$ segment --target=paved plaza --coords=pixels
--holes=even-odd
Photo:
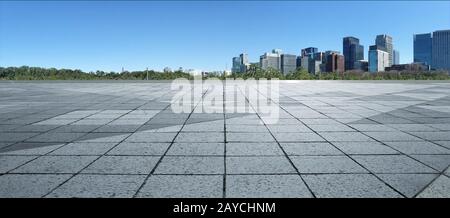
[[[214,88],[198,85],[197,91],[182,92],[171,89],[171,82],[7,82],[0,82],[0,197],[211,197],[215,198],[254,197],[324,198],[331,197],[380,197],[385,198],[450,197],[450,82],[392,81],[280,81],[279,88],[272,97],[260,95],[277,108],[277,118],[267,118],[257,111],[253,101],[244,91],[229,84]],[[174,112],[174,99],[190,94],[195,100],[190,103],[190,111]],[[214,105],[205,105],[214,112],[205,112],[204,100],[214,98]],[[242,108],[247,110],[235,112],[232,108]]]

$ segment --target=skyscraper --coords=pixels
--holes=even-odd
[[[312,47],[307,47],[309,48],[305,48],[301,50],[301,56],[304,57],[308,56],[309,57],[313,58],[314,55],[317,51],[318,53],[318,48]]]
[[[389,67],[389,54],[383,50],[381,50],[385,47],[383,47],[375,45],[374,46],[370,46],[368,54],[369,58],[369,62],[368,67],[369,72],[380,72],[385,71],[385,67]]]
[[[393,52],[393,64],[397,65],[400,64],[400,58],[399,60],[400,56],[399,51],[394,49]]]
[[[326,60],[326,72],[344,72],[345,68],[345,60],[344,56],[334,52],[328,54]]]
[[[345,58],[345,70],[351,70],[356,69],[354,65],[356,61],[363,60],[364,58],[364,48],[363,46],[359,44],[359,39],[355,37],[350,36],[348,37],[344,37],[343,40],[343,54]]]
[[[437,70],[446,70],[450,71],[450,30],[439,30],[441,31],[437,31],[433,32],[432,45],[432,68],[436,69]]]
[[[427,33],[423,34],[415,34],[413,37],[414,60],[415,63],[422,63],[426,65],[431,65],[432,61],[432,34],[430,33]]]
[[[249,67],[248,56],[246,53],[242,53],[237,57],[233,57],[232,62],[232,73],[245,73],[248,67]]]
[[[380,47],[384,48],[382,50],[388,53],[388,57],[389,61],[388,62],[388,66],[391,66],[393,62],[393,46],[392,37],[388,35],[384,34],[382,35],[377,35],[376,37],[375,44]],[[369,67],[370,69],[370,66]]]
[[[232,73],[239,73],[241,69],[241,58],[239,57],[233,57],[232,60]]]
[[[281,72],[281,51],[279,50],[274,49],[271,54],[268,52],[261,56],[260,57],[260,67],[265,70],[269,69],[270,68],[277,70]]]
[[[295,72],[296,68],[296,55],[286,54],[282,54],[281,57],[281,71],[284,75]]]
[[[239,57],[240,57],[240,62],[241,60],[240,67],[240,72],[244,73],[245,72],[246,72],[249,67],[248,55],[245,53],[241,53]]]

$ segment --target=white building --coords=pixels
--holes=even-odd
[[[389,58],[390,56],[388,52],[379,49],[375,49],[373,50],[369,50],[369,64],[368,68],[369,72],[381,72],[385,71],[385,68],[390,66],[389,63]]]

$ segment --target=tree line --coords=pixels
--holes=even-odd
[[[253,66],[244,73],[235,73],[228,75],[209,75],[205,74],[207,78],[212,77],[222,79],[232,78],[236,79],[240,78],[245,79],[252,78],[256,79],[265,78],[270,79],[277,78],[281,80],[450,80],[449,72],[445,71],[394,71],[373,73],[358,71],[335,72],[310,74],[304,69],[300,68],[290,74],[284,75],[279,71],[271,68],[267,69],[263,69],[258,66]],[[181,71],[167,72],[160,72],[152,70],[145,71],[119,72],[109,72],[99,71],[86,73],[80,70],[33,67],[23,66],[21,67],[0,67],[0,80],[146,80],[148,75],[148,80],[172,80],[178,78],[194,79],[194,76]]]

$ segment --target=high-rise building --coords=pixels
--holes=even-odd
[[[232,73],[237,73],[241,72],[241,58],[239,57],[233,57],[232,60]]]
[[[260,67],[265,70],[269,69],[269,68],[277,70],[281,72],[281,54],[280,50],[278,50],[274,49],[271,54],[268,52],[261,56],[260,57]]]
[[[393,44],[392,37],[388,35],[384,34],[382,35],[377,35],[376,37],[375,44],[380,47],[384,48],[382,50],[388,53],[388,66],[391,66],[393,62]],[[369,67],[370,69],[370,66]]]
[[[326,72],[344,72],[345,68],[345,61],[344,56],[334,52],[327,54],[326,63]]]
[[[309,48],[305,48],[301,50],[301,56],[304,57],[308,56],[312,58],[313,58],[314,54],[318,52],[318,48],[312,47],[307,47]]]
[[[450,71],[450,30],[441,30],[439,31],[435,31],[433,32],[432,45],[432,68],[438,70],[446,70]]]
[[[233,57],[232,62],[232,72],[235,73],[245,73],[249,67],[248,56],[246,53],[242,53],[237,57]]]
[[[239,55],[241,63],[240,66],[240,71],[241,73],[245,73],[248,69],[250,64],[249,65],[248,56],[246,53],[243,53]]]
[[[371,72],[380,72],[385,71],[385,67],[389,67],[389,53],[381,49],[383,49],[384,48],[379,46],[375,45],[374,46],[370,46],[368,54],[369,61],[368,66],[368,71]]]
[[[414,60],[414,63],[422,63],[426,65],[431,65],[432,61],[432,34],[430,33],[427,33],[423,34],[415,34],[413,37]]]
[[[393,65],[399,65],[400,63],[400,56],[399,51],[394,49],[393,52]]]
[[[284,75],[295,72],[296,68],[296,55],[286,54],[281,54],[281,71]]]
[[[355,37],[350,36],[348,37],[344,37],[343,40],[343,53],[345,60],[345,70],[350,70],[355,69],[354,65],[356,61],[363,60],[364,58],[364,48],[363,46],[359,44],[359,39]]]

